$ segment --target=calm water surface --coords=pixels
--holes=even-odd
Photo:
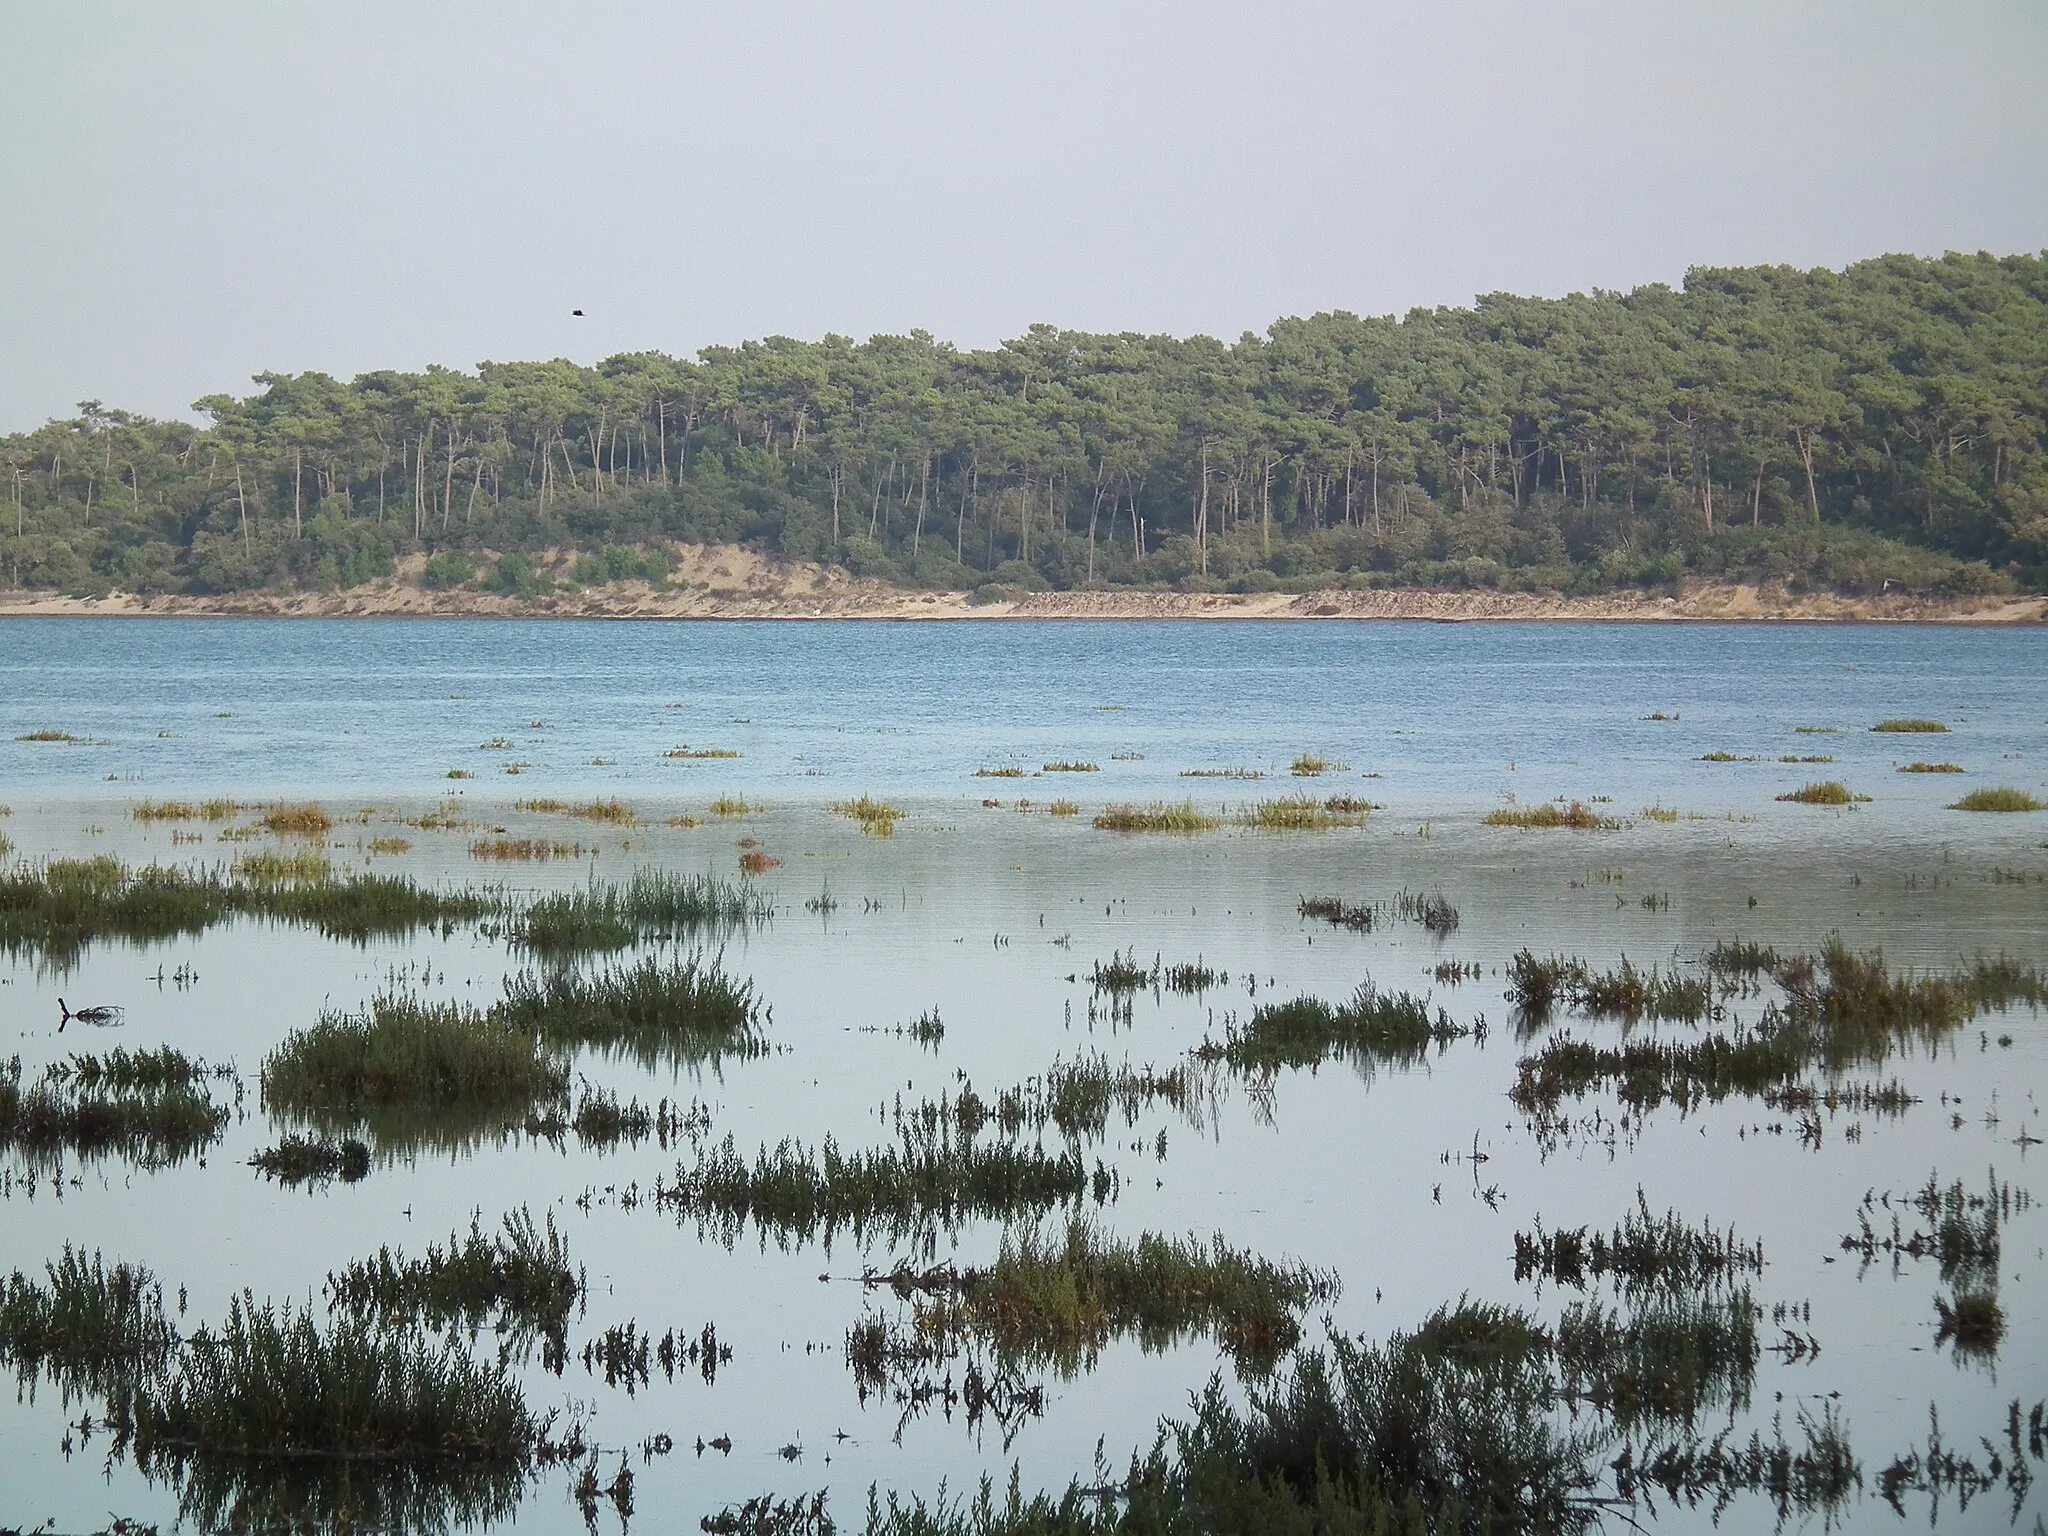
[[[1674,965],[1731,936],[1812,950],[1831,934],[1921,967],[1999,951],[2048,966],[2048,815],[1971,816],[1943,809],[1963,785],[2008,784],[2048,795],[2048,634],[1955,629],[1352,625],[776,625],[76,621],[0,626],[0,826],[18,859],[94,853],[211,863],[281,844],[218,841],[218,826],[129,820],[143,797],[313,797],[354,814],[328,840],[336,864],[521,890],[620,877],[648,865],[736,876],[741,838],[781,862],[759,877],[776,915],[720,947],[770,1004],[775,1055],[691,1074],[586,1052],[578,1074],[621,1095],[702,1107],[712,1141],[890,1144],[893,1108],[962,1086],[991,1091],[1088,1051],[1163,1068],[1274,997],[1345,997],[1366,976],[1491,1027],[1404,1071],[1332,1064],[1253,1085],[1223,1077],[1199,1117],[1153,1107],[1086,1150],[1117,1176],[1115,1199],[1088,1212],[1112,1233],[1192,1233],[1337,1272],[1343,1293],[1306,1327],[1383,1336],[1466,1294],[1553,1315],[1574,1296],[1515,1282],[1515,1231],[1617,1222],[1641,1197],[1764,1243],[1758,1302],[1793,1306],[1820,1355],[1764,1353],[1748,1403],[1716,1411],[1738,1434],[1829,1405],[1841,1412],[1866,1476],[1846,1523],[1859,1532],[1926,1523],[1925,1495],[1900,1519],[1871,1489],[1884,1464],[1926,1440],[1930,1404],[1955,1445],[2001,1436],[2008,1402],[2048,1397],[2048,1218],[2036,1204],[2008,1223],[1998,1282],[2008,1330],[1994,1362],[1970,1364],[1936,1343],[1934,1262],[1865,1268],[1839,1248],[1866,1196],[1994,1175],[2041,1198],[2048,1031],[2024,1008],[1884,1067],[1920,1100],[1903,1115],[1823,1114],[1817,1146],[1791,1115],[1745,1099],[1623,1124],[1609,1095],[1601,1131],[1538,1137],[1504,1096],[1521,1055],[1498,970],[1518,948]],[[857,1524],[869,1485],[925,1492],[991,1475],[1058,1487],[1104,1452],[1117,1465],[1228,1361],[1206,1338],[1155,1354],[1119,1341],[1087,1372],[1040,1371],[1046,1410],[1015,1430],[858,1396],[840,1351],[851,1323],[897,1304],[852,1277],[928,1251],[879,1239],[797,1243],[749,1228],[730,1244],[654,1207],[648,1194],[694,1152],[645,1143],[601,1155],[514,1136],[444,1152],[384,1148],[369,1179],[307,1193],[268,1183],[245,1164],[277,1136],[254,1087],[263,1056],[327,1005],[353,1008],[396,981],[432,996],[488,1001],[523,959],[477,929],[357,946],[247,922],[158,946],[94,945],[67,971],[30,952],[0,961],[0,1057],[20,1053],[26,1077],[80,1049],[167,1044],[238,1068],[248,1092],[223,1142],[199,1160],[151,1172],[108,1161],[0,1173],[0,1269],[35,1274],[68,1243],[149,1265],[202,1321],[243,1292],[315,1305],[328,1272],[389,1242],[412,1252],[520,1206],[553,1214],[590,1278],[562,1374],[520,1366],[530,1404],[586,1415],[609,1477],[623,1448],[639,1476],[633,1529],[671,1529],[751,1495],[829,1489],[840,1520]],[[98,1531],[112,1513],[170,1523],[178,1495],[66,1431],[79,1408],[30,1390],[0,1404],[0,1525]],[[1304,789],[1378,802],[1367,826],[1311,834],[1120,838],[1088,825],[1103,802],[1188,797],[1221,810]],[[713,1324],[734,1355],[719,1372],[610,1387],[580,1362],[583,1343],[628,1320],[655,1334]],[[1089,988],[1089,968],[1117,950],[1210,963],[1231,979],[1202,997],[1144,996],[1120,1019]],[[1382,901],[1404,890],[1443,891],[1462,919],[1444,939],[1399,921],[1358,936],[1303,921],[1304,894]],[[1593,835],[1483,827],[1487,809],[1566,795],[1625,824]],[[468,845],[497,829],[583,844],[582,856],[541,866],[478,863]],[[538,1481],[514,1520],[526,1531],[583,1531],[566,1474]],[[515,808],[516,799],[601,796],[633,804],[643,825],[613,828]],[[893,839],[864,838],[826,803],[869,791],[910,809]],[[2033,1529],[1998,1491],[1939,1509],[1939,1530]],[[126,1006],[119,1031],[58,1034],[58,995]],[[1777,793],[1828,776],[1874,798],[1847,812],[1778,803]],[[1004,1232],[977,1222],[939,1234],[930,1256],[986,1263]],[[888,1031],[936,1007],[947,1029],[934,1052]],[[1940,718],[1946,736],[1872,734],[1881,718]],[[1304,751],[1343,766],[1312,780],[1287,771]],[[743,820],[707,816],[720,794],[763,807]],[[1896,773],[1920,757],[1958,762],[1964,776]],[[1754,1500],[1722,1517],[1729,1530],[1771,1523]],[[1658,1528],[1707,1529],[1709,1512],[1659,1513]],[[1476,962],[1480,980],[1438,981],[1443,960]],[[1262,781],[1182,778],[1220,767],[1262,771]],[[455,827],[412,825],[449,796]],[[678,1449],[647,1461],[633,1448],[660,1432]],[[1052,761],[1093,761],[1096,773],[1043,774]],[[79,744],[16,741],[35,730],[67,731]],[[1605,1041],[1620,1024],[1560,1025]]]

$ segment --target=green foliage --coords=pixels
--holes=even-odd
[[[1349,1001],[1334,1007],[1319,998],[1304,996],[1285,1003],[1261,1005],[1245,1025],[1230,1024],[1222,1041],[1205,1040],[1193,1051],[1198,1060],[1219,1061],[1238,1071],[1269,1072],[1282,1068],[1313,1066],[1332,1056],[1343,1056],[1366,1068],[1378,1062],[1404,1064],[1422,1061],[1430,1044],[1444,1045],[1473,1033],[1439,1008],[1433,1019],[1424,1000],[1409,993],[1382,993],[1369,981],[1362,983]]]
[[[422,577],[424,585],[430,590],[440,591],[462,586],[473,580],[476,572],[476,561],[467,550],[447,550],[435,554],[426,561]]]
[[[454,578],[456,552],[495,554],[491,590],[529,597],[551,584],[532,559],[540,550],[574,550],[577,582],[661,581],[676,543],[738,543],[895,582],[973,590],[981,601],[1086,585],[1252,591],[1395,585],[1573,593],[1710,578],[1840,590],[1958,596],[2040,586],[2048,569],[2048,425],[2034,381],[2048,364],[2048,257],[1880,257],[1842,270],[1695,268],[1683,284],[1545,300],[1490,294],[1473,306],[1370,318],[1339,312],[1283,320],[1237,341],[1034,329],[991,350],[959,350],[923,334],[710,346],[690,360],[637,352],[585,367],[558,361],[357,376],[263,374],[253,395],[203,399],[204,427],[87,405],[78,417],[0,439],[0,453],[19,470],[20,528],[0,550],[10,580],[65,591],[214,591],[346,585],[389,575],[394,553],[432,549],[431,584]]]
[[[1958,811],[2017,813],[2048,809],[2048,803],[2023,790],[2009,787],[1987,787],[1971,791],[1947,808]]]
[[[215,1073],[171,1047],[131,1053],[119,1047],[103,1057],[83,1054],[46,1068],[40,1079],[23,1089],[19,1057],[0,1064],[0,1150],[17,1151],[33,1165],[67,1152],[86,1157],[118,1155],[145,1167],[163,1166],[202,1152],[219,1139],[230,1118],[230,1108],[213,1101],[206,1084]]]

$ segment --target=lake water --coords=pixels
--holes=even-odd
[[[1813,952],[1832,934],[1899,964],[1942,969],[1990,953],[2048,967],[2048,814],[1972,815],[1945,809],[1963,789],[2005,784],[2048,797],[2048,632],[1902,627],[1202,624],[646,624],[120,620],[0,625],[0,825],[17,861],[96,854],[210,865],[303,842],[218,836],[252,824],[131,820],[144,798],[318,799],[344,820],[326,839],[334,865],[524,894],[657,867],[737,878],[743,850],[778,861],[754,878],[774,916],[710,945],[770,1006],[772,1055],[694,1072],[585,1051],[574,1065],[589,1085],[698,1110],[703,1143],[892,1145],[896,1109],[972,1084],[986,1094],[1090,1052],[1163,1070],[1279,998],[1346,998],[1365,977],[1489,1028],[1408,1065],[1216,1075],[1199,1114],[1149,1104],[1084,1150],[1115,1182],[1085,1213],[1114,1235],[1190,1234],[1336,1273],[1343,1290],[1303,1326],[1381,1338],[1466,1295],[1554,1317],[1579,1294],[1515,1280],[1516,1232],[1616,1224],[1642,1200],[1763,1244],[1754,1298],[1821,1348],[1762,1353],[1747,1400],[1710,1416],[1736,1433],[1839,1411],[1865,1475],[1841,1522],[1860,1532],[1926,1522],[1929,1495],[1907,1495],[1903,1520],[1875,1491],[1880,1470],[1927,1439],[1930,1405],[1953,1446],[2002,1441],[2008,1403],[2048,1395],[2048,1212],[2024,1205],[2007,1222],[1996,1282],[2006,1328],[1994,1356],[1962,1357],[1937,1339],[1935,1260],[1865,1265],[1840,1247],[1866,1197],[1994,1179],[2041,1198],[2048,1033],[2025,1006],[1844,1080],[1896,1080],[1918,1101],[1897,1115],[1840,1106],[1813,1119],[1745,1097],[1630,1116],[1597,1091],[1543,1135],[1505,1096],[1523,1056],[1500,971],[1518,949],[1681,968],[1731,937]],[[927,1493],[991,1476],[1054,1489],[1143,1447],[1229,1359],[1205,1336],[1154,1353],[1119,1338],[1086,1370],[1036,1369],[1043,1409],[1012,1426],[858,1394],[842,1352],[850,1325],[904,1305],[858,1283],[864,1266],[994,1259],[1004,1225],[970,1220],[911,1241],[785,1238],[750,1224],[729,1243],[651,1198],[697,1157],[691,1139],[598,1152],[513,1134],[439,1150],[384,1145],[364,1181],[288,1190],[246,1165],[279,1135],[255,1089],[263,1058],[293,1030],[390,987],[487,1003],[528,959],[477,925],[359,945],[247,920],[157,945],[91,944],[72,965],[28,949],[0,961],[0,1058],[19,1053],[25,1080],[79,1050],[168,1045],[236,1068],[247,1091],[219,1145],[166,1169],[99,1160],[32,1169],[0,1152],[0,1269],[34,1276],[69,1243],[148,1265],[202,1322],[243,1293],[323,1307],[326,1275],[388,1243],[412,1253],[519,1207],[553,1215],[589,1279],[562,1372],[515,1360],[530,1405],[585,1418],[609,1481],[623,1452],[637,1475],[633,1528],[669,1530],[757,1494],[827,1491],[840,1522],[858,1527],[869,1486]],[[180,1494],[66,1427],[80,1407],[28,1389],[0,1407],[0,1526],[99,1531],[114,1514],[170,1525]],[[627,1321],[656,1336],[714,1325],[729,1362],[610,1386],[581,1348]],[[1124,1015],[1088,983],[1091,968],[1119,951],[1228,973],[1200,995],[1144,990]],[[1303,896],[1386,902],[1402,892],[1443,892],[1460,916],[1447,936],[1389,916],[1358,934],[1303,918]],[[1364,826],[1274,834],[1229,823],[1247,805],[1305,791],[1374,801]],[[1227,822],[1195,837],[1121,836],[1090,825],[1102,805],[1187,798]],[[1588,833],[1487,827],[1487,811],[1577,798],[1618,825]],[[540,1476],[511,1517],[521,1531],[584,1531],[568,1472]],[[2033,1529],[2040,1493],[2015,1514],[2003,1485],[1967,1505],[1942,1495],[1939,1529]],[[577,856],[538,864],[478,861],[470,844],[499,834],[580,844]],[[866,837],[830,803],[867,792],[908,811],[892,838]],[[515,802],[623,799],[638,824],[598,825]],[[120,1029],[59,1032],[58,997],[125,1008]],[[1839,779],[1870,800],[1837,810],[1775,799],[1811,779]],[[893,1031],[936,1008],[946,1031],[932,1050]],[[1610,1044],[1625,1026],[1566,1016],[1550,1028]],[[1946,722],[1940,736],[1871,732],[1901,715]],[[1744,1496],[1721,1523],[1761,1528],[1769,1505]],[[1706,1529],[1711,1511],[1659,1511],[1657,1528]],[[1963,774],[1900,774],[1919,758],[1957,763]],[[756,806],[742,818],[709,814],[721,795]],[[1754,1020],[1772,990],[1727,1005]]]

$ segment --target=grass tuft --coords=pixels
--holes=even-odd
[[[275,835],[323,838],[336,825],[333,817],[317,804],[308,803],[297,805],[279,804],[266,808],[260,818],[261,827]]]
[[[1883,721],[1870,728],[1875,733],[1914,733],[1943,734],[1948,733],[1950,728],[1940,721],[1922,718],[1896,718]]]
[[[1868,802],[1871,797],[1854,793],[1843,781],[1812,781],[1798,789],[1778,795],[1776,799],[1780,802],[1827,806],[1846,806],[1861,802]]]
[[[1966,772],[1960,765],[1944,762],[1917,761],[1900,767],[1897,771],[1902,773],[1925,774],[1958,774]]]
[[[1142,807],[1129,803],[1109,805],[1096,815],[1092,824],[1099,830],[1123,832],[1151,832],[1189,834],[1214,830],[1222,824],[1220,818],[1198,811],[1189,799],[1178,804],[1155,802]]]
[[[892,836],[896,823],[904,818],[906,813],[900,808],[864,794],[857,799],[832,803],[831,810],[856,821],[865,835],[884,837]]]
[[[1568,829],[1582,831],[1620,830],[1620,820],[1598,814],[1579,801],[1574,800],[1565,806],[1549,803],[1531,807],[1504,807],[1488,813],[1484,820],[1484,825],[1535,829]]]
[[[1947,807],[1952,810],[1976,812],[2017,813],[2048,809],[2048,803],[2023,790],[2007,787],[1986,787],[1972,791]]]

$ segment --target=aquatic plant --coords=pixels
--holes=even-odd
[[[1335,1275],[1231,1250],[1218,1236],[1209,1243],[1144,1234],[1134,1243],[1115,1240],[1078,1216],[1050,1237],[1033,1227],[1006,1235],[998,1260],[988,1268],[964,1270],[917,1293],[913,1326],[925,1337],[972,1336],[992,1346],[1005,1360],[1053,1364],[1066,1376],[1091,1367],[1112,1337],[1134,1336],[1145,1351],[1157,1353],[1196,1333],[1210,1333],[1237,1361],[1263,1371],[1299,1341],[1301,1310],[1334,1300],[1340,1291]]]
[[[1754,942],[1732,939],[1719,941],[1702,955],[1702,962],[1710,972],[1723,975],[1738,975],[1753,977],[1773,972],[1782,964],[1782,957],[1775,948]]]
[[[1431,1044],[1443,1045],[1474,1033],[1471,1027],[1457,1023],[1441,1008],[1432,1019],[1426,1001],[1408,993],[1383,993],[1369,980],[1362,983],[1348,1002],[1335,1006],[1311,996],[1259,1007],[1244,1025],[1230,1024],[1222,1041],[1206,1039],[1191,1053],[1199,1060],[1221,1062],[1239,1071],[1268,1072],[1282,1068],[1314,1066],[1333,1056],[1343,1055],[1363,1065],[1378,1062],[1410,1063],[1422,1060]]]
[[[323,838],[335,825],[334,818],[319,805],[311,803],[292,805],[280,803],[266,808],[260,818],[260,826],[275,835]]]
[[[430,1243],[423,1257],[410,1260],[386,1245],[372,1258],[355,1260],[327,1277],[326,1288],[332,1307],[388,1324],[418,1321],[437,1329],[457,1324],[470,1329],[492,1321],[500,1332],[559,1335],[585,1288],[585,1277],[570,1261],[567,1243],[548,1213],[543,1229],[524,1207],[503,1216],[500,1232],[487,1236],[474,1216],[468,1234],[453,1234],[446,1248]]]
[[[1726,1284],[1740,1273],[1762,1274],[1762,1244],[1744,1244],[1731,1227],[1721,1231],[1708,1222],[1691,1225],[1670,1210],[1662,1218],[1654,1217],[1639,1186],[1637,1205],[1608,1233],[1592,1232],[1588,1226],[1548,1232],[1538,1218],[1533,1232],[1514,1234],[1516,1281],[1538,1279],[1578,1289],[1611,1277],[1624,1292],[1664,1291],[1688,1293]]]
[[[682,960],[650,956],[631,967],[611,968],[589,976],[569,970],[517,974],[506,979],[504,998],[492,1006],[484,1021],[496,1032],[561,1048],[592,1046],[631,1057],[645,1064],[714,1060],[727,1055],[751,1059],[769,1049],[761,1031],[767,1012],[754,996],[752,982],[729,977],[715,961],[694,955]]]
[[[1220,818],[1197,810],[1189,799],[1178,804],[1155,802],[1142,807],[1129,803],[1108,805],[1094,817],[1093,824],[1097,829],[1109,831],[1191,834],[1213,830],[1221,825]]]
[[[1568,968],[1562,982],[1570,1005],[1590,1014],[1622,1017],[1631,1020],[1645,1017],[1680,1022],[1696,1022],[1720,1015],[1706,978],[1652,968],[1639,972],[1624,955],[1617,969],[1597,974],[1582,966]]]
[[[68,1401],[88,1395],[106,1399],[111,1413],[124,1411],[137,1393],[166,1368],[179,1346],[179,1337],[164,1309],[161,1287],[148,1269],[120,1262],[109,1268],[96,1250],[90,1260],[67,1242],[59,1259],[45,1263],[46,1282],[13,1272],[0,1290],[0,1364],[12,1369],[25,1390],[44,1375],[56,1383]]]
[[[1117,995],[1141,991],[1156,985],[1160,974],[1160,962],[1157,956],[1150,967],[1136,960],[1134,949],[1128,953],[1114,952],[1108,962],[1096,961],[1089,976],[1090,984],[1095,990]]]
[[[2028,812],[2048,809],[2048,803],[2023,790],[2007,787],[1987,787],[1974,790],[1949,806],[1951,810],[1978,812]]]
[[[1643,808],[1640,814],[1642,819],[1656,823],[1676,823],[1680,818],[1680,813],[1674,808],[1665,807],[1660,804],[1653,804]]]
[[[275,1146],[258,1151],[250,1159],[250,1165],[286,1186],[307,1183],[323,1184],[337,1178],[346,1183],[360,1182],[371,1170],[370,1150],[365,1143],[352,1137],[336,1140],[287,1134]]]
[[[744,817],[757,812],[761,808],[748,803],[744,798],[730,795],[722,795],[711,803],[709,809],[712,815],[729,818]]]
[[[1916,761],[1899,767],[1897,771],[1902,773],[1925,774],[1957,774],[1966,772],[1960,765],[1947,762],[1939,762]]]
[[[1343,765],[1333,765],[1329,760],[1315,753],[1303,752],[1296,757],[1290,765],[1290,772],[1296,776],[1308,777],[1319,776],[1336,768],[1341,769]]]
[[[1183,996],[1197,996],[1220,984],[1228,983],[1228,975],[1209,966],[1198,958],[1196,962],[1182,962],[1166,967],[1160,977],[1166,991]]]
[[[585,851],[582,844],[540,839],[499,837],[472,841],[468,850],[473,858],[501,861],[545,861],[559,859],[580,858]]]
[[[1530,829],[1566,829],[1584,831],[1620,830],[1620,820],[1596,813],[1576,799],[1565,806],[1547,803],[1531,807],[1502,807],[1488,813],[1484,819],[1484,825]]]
[[[1047,808],[1048,815],[1059,818],[1066,818],[1076,816],[1080,810],[1077,803],[1070,800],[1056,799]]]
[[[557,799],[528,799],[515,802],[515,809],[529,813],[563,815],[600,823],[629,826],[638,825],[638,816],[631,807],[614,797],[610,799],[597,799],[581,804],[575,804]]]
[[[1241,825],[1264,831],[1321,830],[1333,827],[1363,825],[1368,809],[1337,810],[1313,795],[1303,794],[1256,802],[1239,813],[1238,821]],[[1363,803],[1345,797],[1346,803],[1355,806]]]
[[[245,1292],[218,1331],[202,1329],[185,1342],[174,1371],[136,1401],[132,1429],[135,1455],[144,1472],[180,1479],[182,1514],[204,1529],[220,1529],[228,1512],[300,1520],[338,1508],[405,1526],[463,1517],[503,1519],[510,1513],[534,1459],[546,1446],[547,1426],[529,1414],[516,1383],[501,1365],[477,1361],[453,1339],[436,1345],[414,1332],[386,1328],[346,1313],[321,1331],[308,1313],[258,1304]]]
[[[1420,924],[1427,931],[1440,939],[1459,929],[1461,918],[1458,909],[1440,892],[1427,894],[1413,893],[1403,890],[1393,900],[1392,906],[1397,915]]]
[[[663,758],[689,760],[720,760],[739,759],[744,755],[737,750],[718,748],[706,748],[692,749],[682,744],[663,753]]]
[[[1263,771],[1245,767],[1182,770],[1178,775],[1183,778],[1206,779],[1221,779],[1245,781],[1255,781],[1265,778]]]
[[[33,731],[19,735],[14,739],[20,742],[78,744],[85,744],[85,739],[68,732],[49,728],[40,728]]]
[[[787,1138],[771,1153],[764,1145],[751,1165],[741,1156],[731,1135],[654,1188],[656,1204],[732,1243],[750,1221],[784,1246],[822,1238],[828,1245],[841,1229],[863,1242],[873,1233],[899,1240],[974,1219],[1010,1220],[1081,1202],[1093,1188],[1101,1201],[1114,1192],[1114,1176],[1098,1165],[1093,1178],[1077,1151],[1055,1155],[1005,1142],[993,1143],[907,1126],[897,1146],[844,1153],[830,1136],[814,1149]]]
[[[1940,721],[1923,718],[1896,718],[1882,721],[1870,728],[1873,732],[1884,733],[1948,733],[1950,728]]]
[[[1099,772],[1099,765],[1093,762],[1068,760],[1048,762],[1043,765],[1042,771],[1048,773],[1092,773]]]
[[[0,1064],[0,1151],[18,1152],[33,1166],[65,1153],[83,1157],[119,1156],[146,1168],[167,1166],[204,1151],[220,1138],[231,1115],[227,1106],[215,1102],[205,1084],[220,1073],[168,1046],[133,1053],[118,1048],[102,1056],[78,1055],[45,1068],[40,1078],[24,1089],[19,1056]]]
[[[1339,897],[1306,897],[1299,899],[1298,910],[1301,916],[1321,920],[1335,926],[1349,929],[1356,932],[1371,932],[1375,922],[1375,908],[1372,903],[1358,904],[1348,903]]]
[[[885,837],[893,835],[896,823],[907,815],[902,809],[888,803],[878,801],[865,793],[857,799],[832,803],[831,810],[856,821],[864,834]]]
[[[755,889],[706,874],[690,875],[644,868],[622,883],[593,881],[582,889],[548,894],[534,900],[507,925],[512,941],[537,953],[560,955],[614,951],[648,938],[722,931],[768,920],[773,905]]]
[[[1657,1295],[1624,1311],[1591,1300],[1567,1307],[1549,1337],[1558,1370],[1558,1394],[1566,1402],[1591,1404],[1624,1433],[1673,1421],[1689,1428],[1703,1411],[1719,1406],[1738,1411],[1748,1406],[1761,1349],[1758,1338],[1759,1311],[1746,1287],[1721,1297],[1681,1291]]]
[[[1860,802],[1868,802],[1871,797],[1855,793],[1842,781],[1812,781],[1798,789],[1775,796],[1778,801],[1823,806],[1845,806]]]
[[[350,1129],[382,1111],[446,1112],[521,1118],[535,1102],[560,1096],[567,1086],[568,1068],[533,1032],[454,1003],[430,1003],[410,994],[380,994],[359,1014],[324,1010],[315,1025],[294,1031],[263,1062],[260,1077],[264,1105],[326,1129]]]
[[[1959,1358],[1990,1359],[1995,1357],[2006,1330],[2006,1318],[1995,1292],[1989,1289],[1969,1290],[1959,1289],[1949,1298],[1937,1297],[1934,1304],[1938,1315],[1937,1344],[1949,1344]]]
[[[1725,750],[1717,750],[1712,752],[1701,755],[1698,760],[1705,762],[1723,763],[1734,762],[1751,762],[1759,760],[1753,756],[1741,756]]]

